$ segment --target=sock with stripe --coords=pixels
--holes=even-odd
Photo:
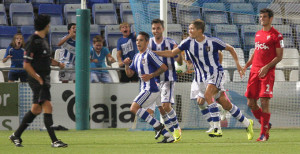
[[[170,119],[167,114],[163,115],[162,116],[162,117],[164,121],[166,127],[172,132],[174,132],[174,128],[172,122],[171,123]]]
[[[139,110],[138,108],[137,115],[137,116],[144,120],[149,124],[154,127],[154,128],[159,126],[160,124],[160,122],[149,114],[145,109],[141,108]]]
[[[250,123],[248,119],[244,116],[240,110],[236,105],[232,104],[232,109],[229,111],[233,117],[235,117],[237,120],[245,125],[245,127],[248,127]]]
[[[208,109],[210,113],[212,119],[213,125],[214,123],[214,128],[216,128],[221,129],[220,122],[220,114],[219,109],[216,102],[215,102],[211,104],[209,106],[208,104]]]
[[[169,113],[166,114],[169,116],[170,120],[173,124],[173,127],[176,129],[180,129],[179,126],[179,125],[176,114],[173,108],[172,109]]]

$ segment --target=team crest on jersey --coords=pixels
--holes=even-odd
[[[45,50],[44,49],[43,54],[47,54],[47,51]]]
[[[268,35],[267,38],[267,40],[272,36]]]
[[[207,46],[206,49],[208,53],[210,50],[210,46]]]
[[[142,59],[141,61],[144,66],[145,63],[145,59]]]

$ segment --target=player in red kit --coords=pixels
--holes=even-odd
[[[249,59],[244,68],[245,71],[251,64],[252,66],[248,82],[247,89],[245,95],[247,98],[247,103],[256,119],[257,119],[261,125],[261,129],[260,136],[256,141],[267,141],[269,137],[269,131],[272,125],[269,123],[271,114],[269,107],[269,102],[273,95],[273,88],[275,77],[275,67],[277,63],[281,61],[283,53],[283,47],[284,47],[282,34],[277,31],[271,24],[273,19],[274,14],[272,10],[267,8],[260,10],[259,18],[261,25],[264,27],[255,34],[255,50],[253,55]],[[262,106],[258,106],[257,100],[260,99],[261,105]]]

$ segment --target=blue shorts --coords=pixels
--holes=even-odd
[[[16,72],[10,71],[8,74],[8,80],[12,81],[16,81],[20,79],[21,82],[27,82],[27,72],[26,71],[22,71]]]

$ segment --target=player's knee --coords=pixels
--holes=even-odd
[[[170,103],[163,103],[163,108],[166,112],[170,112],[171,111],[171,107]]]
[[[135,114],[136,114],[139,108],[139,106],[137,107],[136,105],[132,104],[130,108],[130,112],[134,113]]]

